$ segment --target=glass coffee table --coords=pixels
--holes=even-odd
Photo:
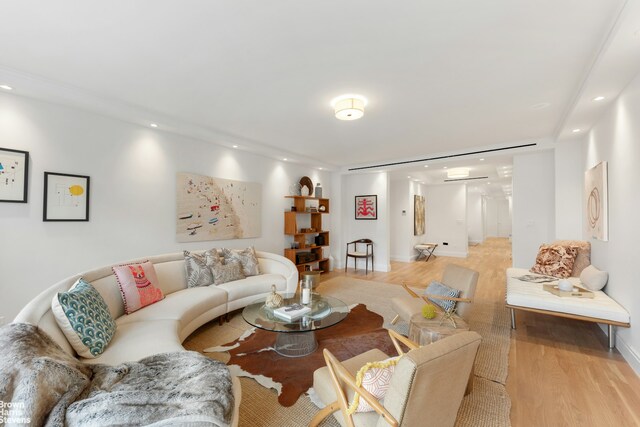
[[[274,348],[278,354],[288,357],[300,357],[308,355],[315,351],[318,345],[315,335],[315,331],[333,326],[345,319],[349,311],[348,306],[339,299],[328,296],[313,294],[311,303],[307,306],[311,307],[311,311],[300,318],[290,321],[280,318],[274,314],[272,309],[265,306],[265,297],[245,307],[242,313],[244,320],[251,325],[258,328],[276,333]],[[300,299],[299,294],[293,295],[284,295],[284,305],[299,303]]]

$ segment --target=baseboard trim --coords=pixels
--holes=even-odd
[[[469,240],[469,243],[474,244],[482,244],[483,242],[483,240]]]
[[[468,256],[468,252],[464,251],[452,251],[440,250],[436,250],[435,255],[438,256],[452,257],[463,258],[467,258]]]
[[[621,354],[625,360],[632,368],[635,371],[636,375],[640,377],[640,355],[632,347],[628,345],[618,332],[618,328],[614,328],[616,337],[616,348]],[[603,331],[606,335],[608,331],[608,325],[599,324],[598,325]]]

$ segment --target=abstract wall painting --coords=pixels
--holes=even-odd
[[[608,163],[603,161],[585,172],[586,224],[588,235],[593,238],[604,241],[608,241]]]
[[[425,213],[426,215],[425,206],[425,200],[424,196],[418,195],[414,195],[414,236],[425,235]]]
[[[176,237],[178,242],[186,242],[253,238],[261,236],[262,188],[261,184],[217,178],[189,173],[177,173],[177,218]]]
[[[14,150],[12,149],[0,148],[0,202],[27,203],[28,181],[29,153],[25,151]]]
[[[377,220],[377,195],[364,195],[360,196],[355,196],[355,220]]]
[[[43,221],[89,221],[90,176],[45,172],[44,175],[44,198]]]

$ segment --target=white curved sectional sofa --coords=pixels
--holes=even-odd
[[[166,352],[185,351],[181,344],[197,328],[219,316],[243,307],[268,294],[273,283],[281,293],[295,293],[298,280],[298,272],[295,265],[285,257],[270,253],[256,251],[261,274],[215,286],[187,288],[184,257],[182,252],[149,257],[125,262],[113,265],[136,263],[149,260],[153,264],[158,277],[159,285],[165,296],[163,300],[128,315],[124,315],[124,306],[117,281],[110,265],[71,276],[57,283],[34,298],[18,315],[14,321],[36,325],[46,332],[67,352],[85,363],[115,365],[126,362],[139,360],[152,355]],[[57,293],[67,291],[81,276],[103,296],[117,325],[116,334],[102,355],[93,359],[82,358],[77,355],[58,326],[51,310],[51,301]],[[239,380],[233,377],[236,408],[232,425],[237,425],[239,404],[241,396]]]

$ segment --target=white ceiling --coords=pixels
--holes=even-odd
[[[155,121],[168,130],[181,132],[198,127],[200,136],[209,131],[245,142],[247,147],[267,147],[269,152],[315,159],[320,164],[340,166],[386,161],[495,144],[555,137],[574,108],[597,59],[616,25],[625,0],[540,0],[520,3],[512,0],[406,1],[361,0],[301,2],[297,0],[193,1],[143,0],[120,2],[62,0],[53,2],[25,0],[1,3],[0,15],[0,84],[15,85],[14,93],[45,98],[33,88],[43,81],[96,100],[91,108],[131,113],[133,122]],[[364,119],[351,122],[336,121],[329,104],[333,97],[353,91],[370,98]],[[18,84],[3,80],[20,75],[29,77]]]

